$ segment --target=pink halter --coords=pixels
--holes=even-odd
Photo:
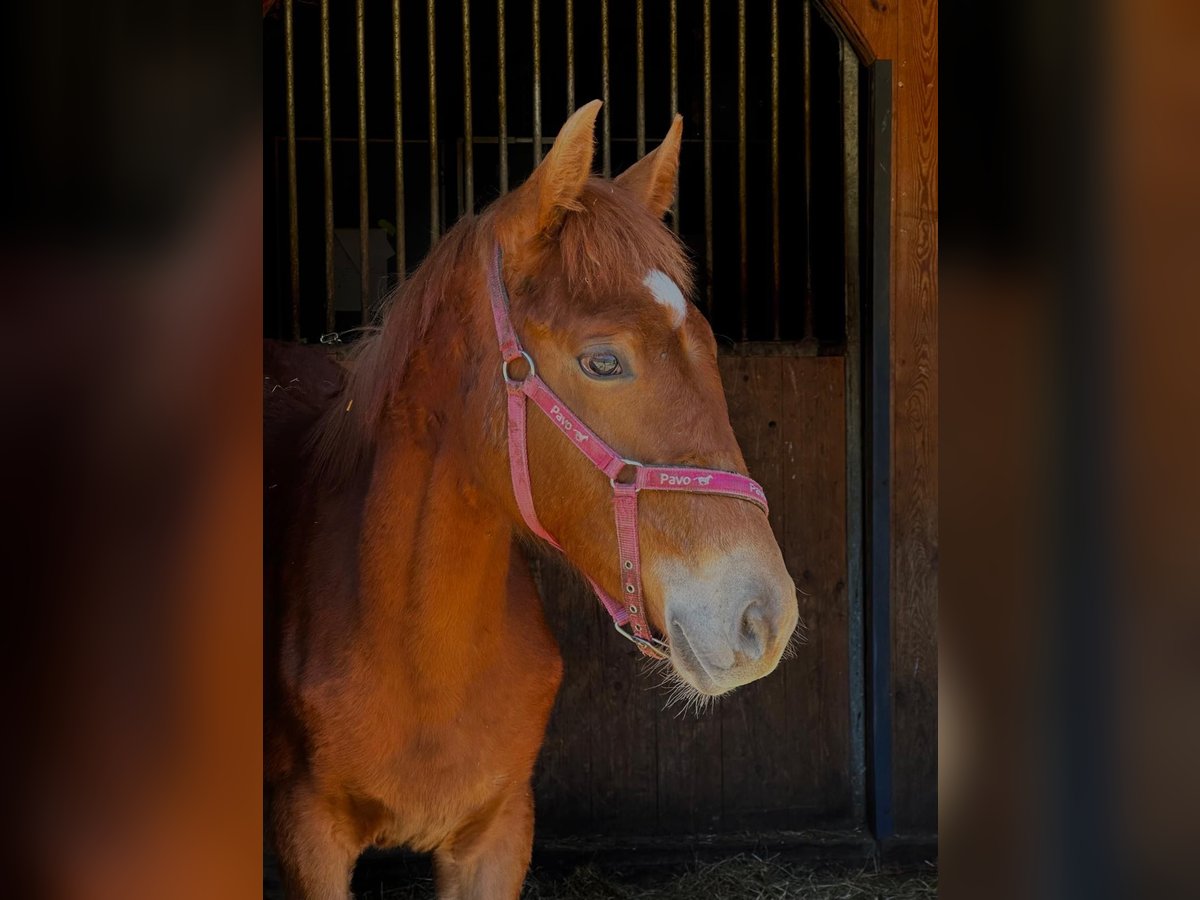
[[[750,501],[767,511],[767,501],[760,485],[745,475],[713,469],[649,465],[622,457],[584,425],[538,376],[532,357],[523,349],[511,323],[508,297],[501,272],[502,254],[498,244],[488,274],[490,299],[502,360],[502,373],[508,396],[508,445],[512,483],[517,503],[526,524],[533,532],[558,550],[562,548],[541,524],[534,509],[528,461],[526,430],[526,397],[569,437],[571,444],[611,481],[616,524],[623,602],[614,601],[591,577],[587,579],[614,622],[616,630],[649,657],[666,659],[670,651],[665,641],[653,636],[647,621],[643,601],[637,518],[639,490],[653,490],[719,494]],[[529,368],[526,376],[519,380],[510,375],[509,364],[522,358]],[[633,476],[626,482],[619,477],[632,468]]]

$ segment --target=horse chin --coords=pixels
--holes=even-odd
[[[673,643],[669,662],[665,662],[663,684],[669,691],[665,705],[666,710],[676,710],[680,714],[692,713],[699,716],[713,709],[719,697],[730,692],[720,688],[701,666],[688,646],[678,643]]]
[[[732,691],[731,687],[722,687],[705,666],[703,662],[692,646],[680,624],[675,621],[670,629],[670,641],[671,651],[670,664],[677,681],[675,688],[684,694],[692,694],[699,698],[715,698]]]
[[[671,652],[662,685],[669,689],[666,707],[701,715],[714,707],[718,698],[730,694],[744,684],[757,680],[775,668],[777,661],[767,670],[748,676],[743,672],[732,673],[728,672],[713,673],[693,647],[681,625],[675,622],[669,630]]]

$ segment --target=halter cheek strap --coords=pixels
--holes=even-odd
[[[614,599],[589,576],[588,581],[613,620],[617,631],[636,645],[644,655],[660,659],[669,656],[668,643],[654,636],[646,618],[643,599],[638,524],[638,493],[643,490],[717,494],[748,501],[767,511],[767,500],[760,485],[745,475],[713,469],[650,465],[624,458],[590,430],[538,376],[533,358],[522,348],[511,321],[508,297],[501,273],[502,255],[498,244],[488,270],[489,295],[502,361],[501,370],[507,393],[508,445],[512,485],[519,510],[529,530],[560,551],[562,547],[538,519],[532,494],[527,443],[527,401],[531,401],[560,429],[573,446],[610,480],[616,528],[621,589],[620,599]],[[528,370],[524,377],[516,378],[509,369],[516,360],[524,360]]]

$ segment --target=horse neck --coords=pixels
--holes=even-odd
[[[485,486],[505,463],[487,424],[499,407],[490,381],[474,388],[479,342],[490,325],[478,316],[465,316],[448,305],[416,356],[381,428],[365,507],[360,543],[360,606],[364,630],[392,659],[400,659],[410,681],[419,678],[422,691],[435,690],[444,695],[463,689],[478,664],[497,651],[504,630],[496,625],[506,617],[507,585],[513,530],[512,518]],[[454,301],[482,305],[486,316],[486,298],[458,298]],[[439,703],[457,704],[453,696],[442,696]]]

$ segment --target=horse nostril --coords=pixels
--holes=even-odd
[[[738,648],[748,661],[756,661],[762,657],[770,643],[771,629],[769,619],[762,600],[755,600],[750,603],[743,612],[740,622]]]

